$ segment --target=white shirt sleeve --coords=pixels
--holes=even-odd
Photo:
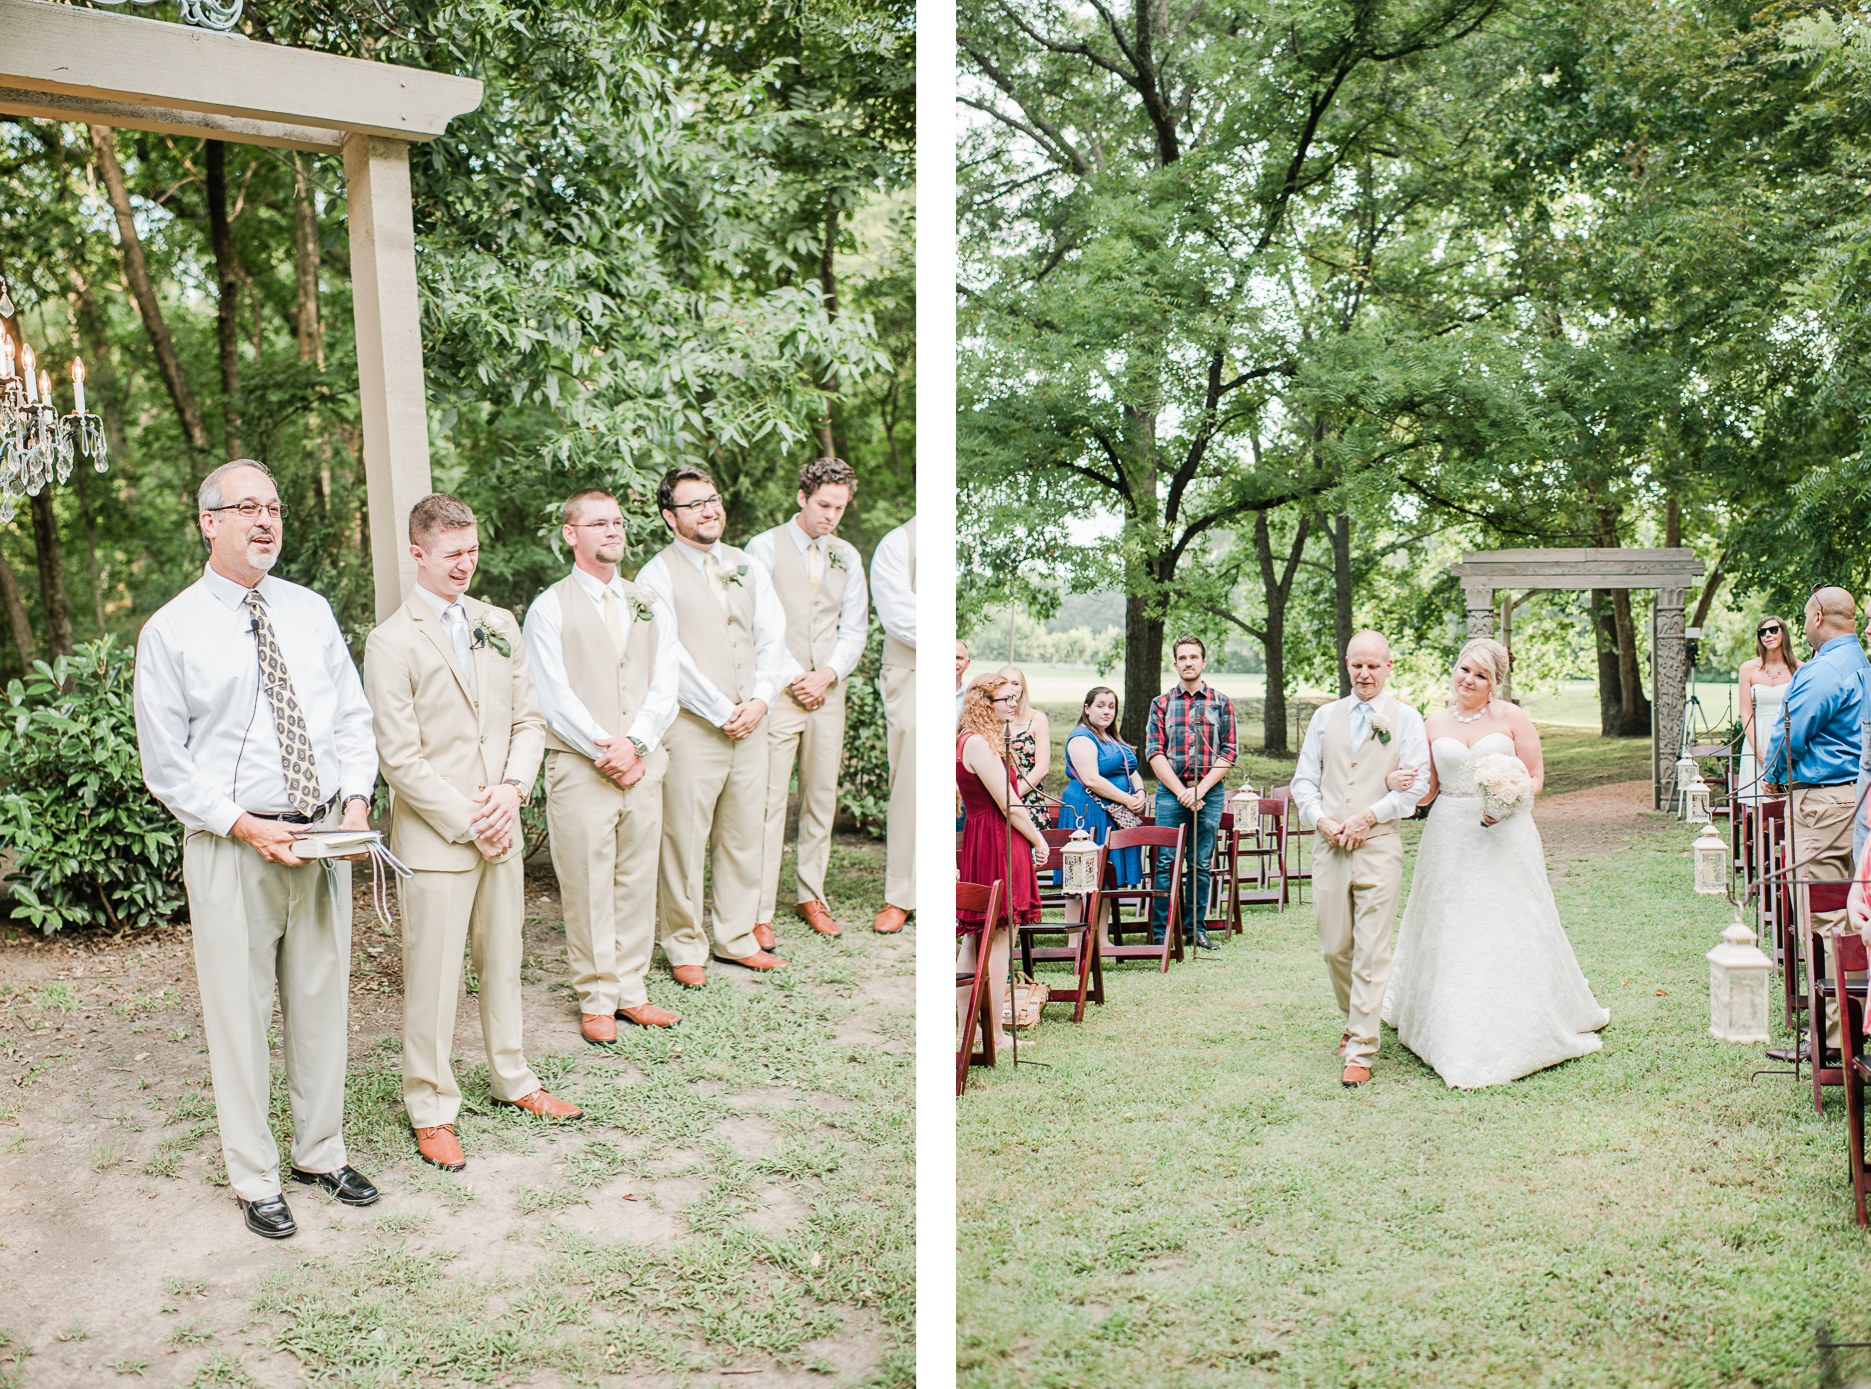
[[[763,531],[750,538],[742,548],[752,562],[758,565],[771,576],[776,562],[774,545],[770,531]]]
[[[1411,789],[1400,791],[1388,790],[1371,808],[1377,822],[1399,820],[1411,813],[1428,789],[1429,752],[1424,721],[1419,711],[1398,701],[1392,701],[1393,736],[1400,769],[1409,768],[1418,772]]]
[[[563,655],[563,613],[556,585],[545,590],[529,608],[523,626],[523,637],[542,715],[555,735],[594,761],[601,755],[595,739],[615,736],[595,719],[571,689]]]
[[[144,782],[153,795],[186,823],[198,823],[225,838],[244,810],[221,789],[222,777],[206,774],[197,766],[188,743],[190,712],[181,681],[182,654],[170,648],[165,625],[153,620],[145,624],[138,640],[133,689],[133,702],[139,752]]]
[[[1309,722],[1291,784],[1293,803],[1303,828],[1315,828],[1322,805],[1322,741],[1329,714],[1337,705],[1333,702],[1317,708]]]
[[[679,674],[683,655],[671,605],[658,595],[651,604],[656,618],[657,642],[654,666],[644,700],[627,734],[653,751],[667,732],[677,713]]]
[[[751,698],[762,700],[770,709],[781,691],[803,672],[785,645],[785,613],[767,569],[757,564],[749,564],[749,574],[755,582],[755,671]]]
[[[881,623],[890,635],[913,649],[916,645],[916,598],[909,580],[907,540],[901,527],[884,536],[873,554],[871,580],[872,597]]]
[[[847,680],[863,656],[867,638],[869,608],[865,578],[861,557],[853,546],[828,538],[828,545],[837,544],[850,570],[842,594],[838,637],[827,663],[835,670],[840,683]]]
[[[357,667],[352,659],[336,619],[327,606],[328,621],[326,650],[328,674],[337,696],[331,734],[339,753],[340,808],[344,800],[354,796],[373,797],[379,766],[372,711]]]

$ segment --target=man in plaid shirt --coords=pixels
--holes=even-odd
[[[1206,663],[1205,643],[1191,635],[1176,638],[1171,652],[1180,683],[1152,701],[1146,729],[1145,757],[1159,781],[1154,818],[1160,828],[1193,827],[1194,863],[1184,862],[1186,888],[1183,897],[1185,930],[1193,929],[1197,946],[1210,948],[1199,914],[1207,909],[1212,854],[1225,800],[1223,781],[1237,754],[1236,720],[1231,701],[1201,680]],[[1152,940],[1161,942],[1167,925],[1169,863],[1158,860]]]

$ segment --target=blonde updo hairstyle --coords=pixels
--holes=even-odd
[[[1465,662],[1471,662],[1480,673],[1486,675],[1491,683],[1489,694],[1491,703],[1495,692],[1508,677],[1511,664],[1511,655],[1504,645],[1490,638],[1481,637],[1469,640],[1460,651],[1452,671],[1451,682],[1450,707],[1454,708],[1457,704],[1453,686],[1453,670]]]

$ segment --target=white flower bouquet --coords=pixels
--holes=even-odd
[[[1474,776],[1483,801],[1482,826],[1487,827],[1530,805],[1533,799],[1533,785],[1527,769],[1518,757],[1508,754],[1489,754],[1475,763]]]

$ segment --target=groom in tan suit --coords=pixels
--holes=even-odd
[[[520,974],[524,912],[519,807],[534,783],[544,749],[544,733],[518,624],[509,613],[464,596],[478,561],[478,533],[473,511],[452,496],[434,494],[417,501],[407,523],[418,583],[401,608],[370,634],[362,674],[372,709],[381,771],[394,794],[388,835],[391,849],[414,873],[401,887],[405,996],[402,1069],[405,1105],[424,1161],[453,1172],[466,1166],[454,1129],[462,1094],[450,1067],[464,941],[471,945],[492,1099],[550,1119],[578,1118],[582,1111],[547,1094],[523,1056]]]
[[[1428,790],[1429,754],[1423,720],[1416,710],[1383,694],[1392,666],[1386,638],[1375,631],[1354,635],[1344,654],[1353,695],[1321,706],[1310,721],[1292,783],[1293,802],[1303,825],[1316,826],[1313,872],[1316,927],[1345,1028],[1338,1047],[1343,1060],[1342,1084],[1349,1087],[1368,1082],[1380,1041],[1380,1015],[1390,970],[1393,929],[1401,888],[1404,851],[1398,825]],[[1393,791],[1386,780],[1402,769],[1407,788]]]

